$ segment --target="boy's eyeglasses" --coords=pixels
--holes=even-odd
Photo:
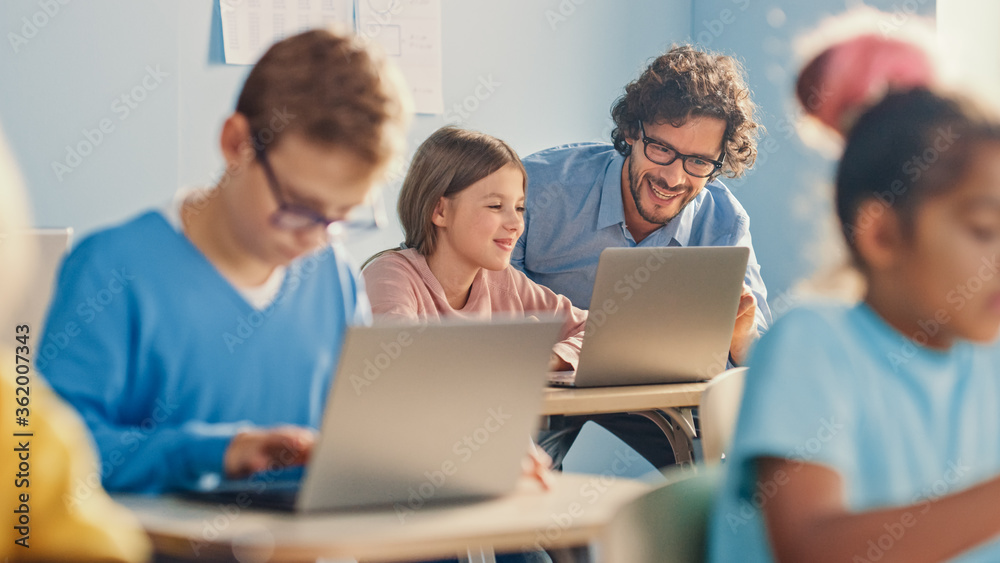
[[[683,169],[692,176],[700,178],[707,178],[722,168],[724,161],[725,153],[718,161],[709,159],[699,156],[682,154],[671,147],[648,137],[645,132],[641,120],[639,124],[646,158],[655,164],[666,166],[673,163],[678,158],[682,160]]]
[[[308,207],[287,202],[282,195],[280,185],[263,148],[257,148],[255,157],[260,163],[267,177],[268,185],[279,207],[270,218],[272,225],[282,230],[303,231],[322,226],[331,237],[339,237],[349,231],[378,229],[383,226],[385,221],[384,213],[378,213],[378,192],[373,192],[368,202],[353,211],[346,217],[332,219]]]

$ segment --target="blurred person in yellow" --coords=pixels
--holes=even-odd
[[[125,509],[115,504],[100,485],[100,474],[91,439],[79,415],[55,394],[28,363],[42,337],[12,317],[14,306],[25,297],[34,262],[33,250],[25,244],[12,244],[10,235],[30,224],[19,175],[0,131],[0,300],[0,466],[0,561],[146,561],[150,554],[150,545],[137,520]]]

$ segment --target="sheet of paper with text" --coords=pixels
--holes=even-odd
[[[285,38],[315,28],[336,28],[354,30],[354,0],[219,0],[222,25],[225,58],[226,64],[253,65],[272,44]]]
[[[379,43],[400,68],[410,87],[417,113],[432,114],[443,114],[441,5],[440,0],[357,0],[357,28],[360,35]]]

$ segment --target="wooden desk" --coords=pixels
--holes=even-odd
[[[561,388],[551,387],[546,389],[542,415],[571,415],[598,414],[674,408],[693,407],[698,405],[703,391],[707,388],[708,382],[674,384],[581,388]]]
[[[644,416],[656,424],[666,436],[672,447],[677,463],[681,465],[693,463],[694,459],[693,441],[696,435],[693,418],[693,408],[698,406],[703,392],[708,386],[707,382],[583,388],[548,388],[545,393],[542,415],[579,415],[617,413],[626,413]]]
[[[256,510],[237,506],[203,503],[171,497],[114,495],[115,500],[132,510],[150,535],[157,553],[177,558],[195,558],[203,560],[272,561],[314,561],[319,558],[340,558],[385,561],[448,558],[485,548],[486,553],[498,552],[585,545],[600,534],[620,507],[650,490],[647,484],[613,477],[557,474],[551,491],[543,492],[536,482],[523,480],[515,493],[505,497],[471,504],[426,506],[400,517],[394,509],[300,515]]]

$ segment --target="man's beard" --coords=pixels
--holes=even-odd
[[[664,225],[674,218],[676,214],[669,217],[659,217],[653,214],[653,210],[645,208],[641,200],[640,194],[642,189],[639,181],[635,176],[633,167],[634,159],[629,159],[628,175],[630,192],[640,217],[644,220],[650,223]],[[667,193],[678,191],[671,188],[665,184],[660,183],[650,176],[649,181],[659,190]],[[683,197],[691,191],[693,187],[688,184],[681,184],[677,198]],[[681,210],[685,206],[681,206]]]

